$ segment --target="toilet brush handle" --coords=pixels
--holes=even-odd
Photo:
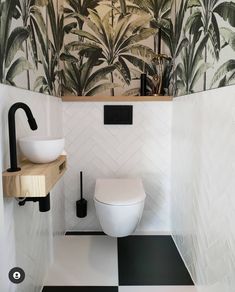
[[[80,198],[82,201],[83,197],[83,174],[81,170],[80,172]]]
[[[86,201],[83,197],[83,174],[81,170],[80,175],[80,201],[79,199],[76,203],[76,214],[78,218],[85,218],[87,215],[87,199]]]

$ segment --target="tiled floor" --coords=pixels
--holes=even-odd
[[[64,236],[56,243],[55,258],[54,263],[50,270],[46,281],[46,285],[51,286],[55,285],[58,286],[118,286],[118,273],[117,250],[117,240],[107,236]]]
[[[132,236],[130,237],[122,238],[118,240],[118,253],[119,275],[119,285],[125,286],[130,285],[138,286],[139,285],[143,286],[152,285],[193,285],[191,278],[179,254],[171,237],[167,236]]]
[[[70,287],[66,286],[62,287],[55,286],[51,287],[48,286],[43,289],[43,291],[50,292],[102,292],[197,292],[196,288],[193,286],[163,286],[165,287],[159,286],[131,286],[107,287],[103,286],[103,287],[92,286],[88,287],[74,287],[70,286]]]
[[[196,288],[193,286],[119,286],[119,292],[197,292]],[[77,291],[80,292],[80,290]],[[82,290],[81,292],[83,292]]]
[[[74,286],[76,287],[69,286],[71,287],[65,286],[60,286],[62,287],[55,286],[51,287],[47,286],[48,287],[44,287],[43,292],[45,291],[46,292],[83,292],[118,292],[118,287],[110,287],[100,286],[102,287],[95,286],[85,287],[87,286],[80,287]]]
[[[179,255],[172,239],[170,236],[134,236],[118,239],[113,238],[103,235],[84,235],[72,236],[76,234],[72,234],[60,238],[56,245],[55,254],[55,262],[49,271],[43,292],[128,292],[195,292],[196,290],[190,277]]]

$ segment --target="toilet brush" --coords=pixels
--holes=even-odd
[[[83,174],[81,170],[80,175],[80,201],[79,199],[76,203],[76,213],[77,217],[82,218],[86,217],[87,215],[87,199],[86,201],[83,197]]]

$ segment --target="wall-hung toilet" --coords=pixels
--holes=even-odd
[[[94,197],[96,212],[103,230],[107,235],[115,237],[123,237],[132,234],[135,230],[142,216],[146,195],[144,189],[141,179],[97,179],[96,182],[95,193]]]

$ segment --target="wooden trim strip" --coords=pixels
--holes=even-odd
[[[113,96],[115,97],[109,96],[75,96],[69,95],[67,96],[62,96],[62,101],[67,102],[92,102],[90,101],[97,102],[137,102],[135,101],[140,102],[162,101],[172,101],[174,97],[170,96]]]

